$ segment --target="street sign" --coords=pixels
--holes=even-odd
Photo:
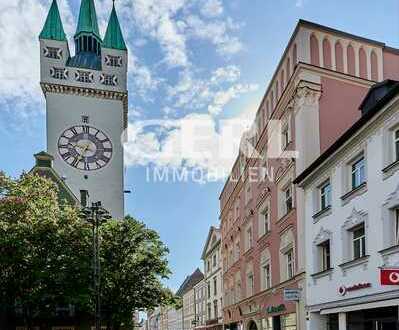
[[[301,297],[301,289],[284,289],[283,293],[284,295],[284,301],[299,301]]]

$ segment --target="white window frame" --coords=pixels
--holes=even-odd
[[[253,234],[252,225],[251,225],[247,227],[246,232],[246,251],[247,251],[253,247]]]
[[[271,264],[270,260],[268,260],[262,264],[262,282],[263,280],[262,286],[264,290],[270,289],[272,286],[272,281]],[[268,273],[267,271],[268,269]]]
[[[399,127],[395,127],[392,131],[393,145],[393,162],[395,162],[399,161]]]
[[[284,254],[286,262],[286,272],[287,280],[290,279],[292,279],[295,275],[295,261],[293,248],[292,248],[287,251]]]
[[[352,254],[352,258],[353,260],[361,258],[366,256],[367,254],[367,250],[366,231],[365,224],[363,223],[351,229],[351,236]],[[357,258],[355,255],[355,244],[360,241],[359,246],[359,255]],[[355,235],[354,237],[356,231],[360,230],[362,227],[364,232],[363,235],[355,238]]]
[[[350,163],[350,184],[351,190],[353,190],[359,187],[364,183],[367,181],[366,174],[366,161],[365,156],[362,152],[362,154]],[[360,163],[362,163],[362,165],[360,166],[356,166]]]
[[[293,187],[291,183],[291,181],[285,188],[284,187],[282,192],[283,194],[284,211],[284,215],[288,214],[294,207],[293,202]],[[290,207],[288,207],[289,203],[290,200]]]
[[[331,183],[330,179],[328,179],[322,183],[319,187],[319,210],[321,211],[331,206],[332,202],[332,190]],[[328,187],[330,188],[326,191],[325,188]]]
[[[319,271],[325,271],[331,268],[331,243],[330,239],[328,239],[319,244],[318,245],[320,261],[319,266],[320,264]],[[327,252],[327,248],[328,246],[328,250]]]
[[[254,275],[252,271],[247,273],[247,297],[254,295]]]

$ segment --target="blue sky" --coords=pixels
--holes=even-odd
[[[126,166],[126,187],[134,192],[126,198],[127,211],[160,232],[162,240],[170,247],[170,264],[174,273],[168,283],[173,289],[177,289],[185,276],[201,265],[200,254],[210,225],[218,225],[218,197],[223,185],[223,175],[215,182],[158,183],[146,181],[146,168],[155,165],[170,168],[189,169],[195,166],[207,171],[218,166],[228,169],[233,159],[234,151],[230,160],[221,165],[208,155],[201,160],[180,152],[175,153],[171,159],[165,158],[166,149],[180,138],[182,119],[194,118],[214,124],[214,138],[220,138],[219,124],[221,119],[238,118],[251,119],[283,50],[299,18],[305,19],[380,41],[399,48],[399,4],[398,0],[371,1],[262,0],[116,0],[116,6],[129,49],[129,100],[131,140],[127,147]],[[14,177],[33,166],[33,154],[45,148],[45,115],[44,100],[39,87],[39,54],[37,38],[49,7],[49,0],[31,0],[9,1],[1,0],[0,5],[0,143],[0,168]],[[80,0],[58,0],[64,27],[69,36],[73,35]],[[104,32],[112,2],[96,0],[96,5],[100,23],[100,30]],[[167,120],[156,127],[141,129],[136,124],[147,119]]]

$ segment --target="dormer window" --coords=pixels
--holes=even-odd
[[[45,47],[43,51],[44,52],[44,56],[48,58],[55,59],[61,59],[62,57],[62,51],[60,48],[52,47]]]
[[[121,67],[122,65],[122,57],[118,56],[106,55],[105,58],[105,64],[108,66],[117,67]]]

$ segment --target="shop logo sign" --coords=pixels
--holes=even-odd
[[[399,285],[399,269],[381,269],[380,272],[380,279],[381,285]]]
[[[344,286],[344,285],[339,287],[338,292],[341,296],[345,296],[348,292],[354,291],[362,289],[369,288],[372,286],[371,283],[365,282],[363,283],[361,283],[353,285],[348,287]]]
[[[286,306],[283,304],[281,304],[277,306],[267,306],[266,310],[269,314],[282,312],[286,310]]]

